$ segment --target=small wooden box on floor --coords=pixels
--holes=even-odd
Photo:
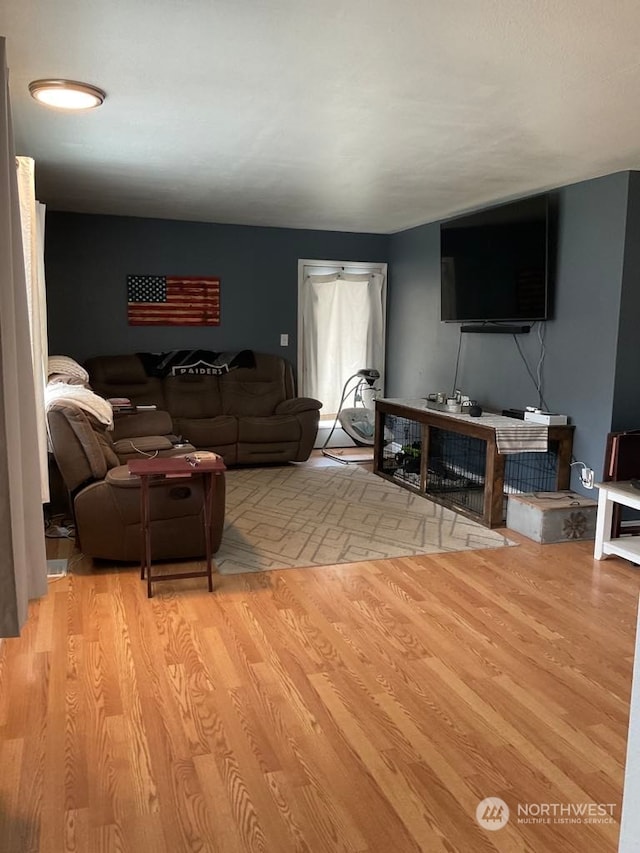
[[[507,527],[543,544],[594,539],[597,509],[597,502],[571,491],[560,491],[556,492],[540,492],[529,494],[512,494],[508,496],[506,521]]]

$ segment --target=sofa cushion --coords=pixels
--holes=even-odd
[[[173,424],[170,414],[165,411],[156,410],[132,413],[116,414],[114,418],[114,440],[150,435],[173,435]]]
[[[159,409],[166,410],[161,379],[148,377],[141,361],[136,354],[131,355],[97,356],[89,359],[84,363],[89,374],[91,387],[98,394],[105,398],[120,397],[127,397],[135,404],[155,404]]]
[[[86,368],[93,382],[99,382],[103,384],[118,385],[142,385],[146,384],[148,377],[141,361],[135,354],[129,355],[120,355],[104,357],[100,356],[88,359],[86,363]]]
[[[295,396],[292,369],[287,361],[277,356],[261,353],[255,353],[255,367],[251,369],[239,368],[219,377],[219,384],[222,401],[222,412],[240,417],[249,416],[267,416],[273,414],[277,406],[285,399]]]
[[[235,415],[239,417],[252,416],[267,416],[272,415],[275,409],[284,399],[281,386],[274,382],[235,382],[226,383],[222,390],[223,402],[223,413]]]
[[[265,443],[291,441],[295,442],[299,440],[301,434],[301,430],[298,418],[291,416],[273,416],[267,417],[244,417],[238,421],[238,440],[242,443]]]
[[[227,445],[235,444],[238,440],[238,420],[231,416],[219,416],[214,418],[174,418],[174,425],[178,434],[198,448],[223,447]]]
[[[212,418],[222,414],[222,404],[220,396],[217,376],[184,375],[168,377],[163,380],[167,408],[174,419],[183,419]]]

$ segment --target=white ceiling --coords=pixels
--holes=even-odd
[[[50,209],[232,223],[390,233],[487,203],[621,170],[640,168],[640,3],[636,0],[359,0],[53,0],[1,0],[0,34],[6,37],[17,153],[35,157],[38,195]],[[107,90],[107,100],[101,109],[81,115],[61,114],[38,105],[27,93],[28,82],[40,77],[63,77],[90,82]]]

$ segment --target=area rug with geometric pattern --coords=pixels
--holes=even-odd
[[[499,533],[488,529],[442,506],[393,484],[358,466],[305,468],[292,466],[228,470],[226,477],[226,515],[222,543],[214,558],[218,573],[232,574],[298,567],[319,566],[413,555],[502,547],[514,544]]]

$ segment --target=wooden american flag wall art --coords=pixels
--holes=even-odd
[[[214,277],[175,276],[152,275],[127,275],[128,324],[134,326],[220,326],[220,278]]]

